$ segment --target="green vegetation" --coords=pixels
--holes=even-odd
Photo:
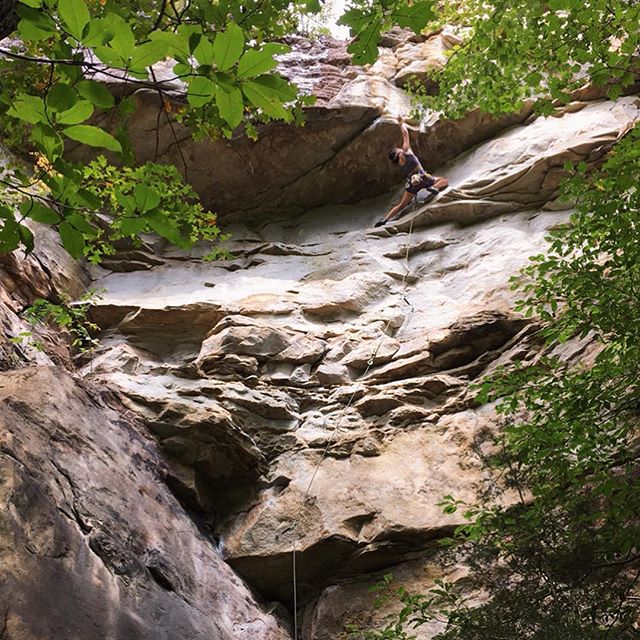
[[[85,244],[77,247],[76,258],[84,253],[91,261],[98,262],[102,256],[114,253],[114,242],[126,238],[132,239],[134,245],[139,242],[137,234],[154,231],[177,246],[185,248],[201,240],[210,242],[223,241],[229,236],[221,233],[216,223],[216,216],[202,207],[192,187],[182,181],[175,166],[147,162],[143,166],[118,168],[108,163],[104,156],[100,156],[84,168],[83,178],[87,191],[98,199],[101,211],[107,211],[109,224],[103,224],[95,234],[87,234]],[[206,258],[212,259],[225,254],[219,247],[214,247]]]
[[[636,56],[640,45],[640,5],[632,0],[539,0],[510,2],[506,0],[445,0],[440,18],[441,23],[456,23],[469,28],[463,43],[452,51],[446,69],[434,75],[440,87],[439,97],[431,100],[430,105],[443,110],[450,117],[458,117],[478,106],[488,113],[507,113],[519,110],[525,101],[533,99],[539,112],[550,113],[556,104],[564,104],[572,100],[572,92],[587,84],[602,88],[613,100],[638,80]]]
[[[249,136],[257,135],[256,124],[273,120],[302,123],[302,106],[312,102],[276,72],[277,56],[290,50],[278,40],[295,29],[301,17],[321,12],[318,0],[180,1],[150,0],[22,0],[15,3],[17,41],[6,41],[0,52],[0,131],[7,145],[33,161],[33,171],[18,165],[0,176],[0,254],[22,247],[29,253],[35,240],[26,220],[53,225],[59,232],[64,246],[73,257],[87,256],[95,262],[113,251],[113,242],[126,237],[137,243],[142,233],[152,230],[182,248],[201,240],[221,240],[214,215],[202,209],[177,171],[148,164],[136,168],[126,124],[135,107],[131,89],[146,88],[157,92],[166,117],[188,125],[196,138],[228,136],[240,125]],[[167,94],[166,82],[158,82],[149,67],[165,58],[176,61],[172,74],[186,86],[183,101]],[[69,160],[67,149],[77,144],[111,153],[117,163],[108,165],[100,159],[88,169]],[[117,99],[107,86],[116,80],[130,87]],[[97,175],[97,167],[107,169],[108,181]],[[418,29],[426,23],[413,17],[410,23]],[[11,20],[2,20],[5,35]],[[109,127],[96,126],[96,116]],[[175,207],[184,197],[189,204]]]
[[[71,349],[74,355],[81,355],[92,352],[98,344],[98,340],[94,336],[100,328],[88,318],[89,312],[94,303],[100,296],[96,290],[90,289],[74,303],[67,295],[57,304],[44,299],[38,298],[21,314],[33,327],[40,327],[45,329],[50,326],[54,326],[69,337]],[[44,350],[43,342],[35,337],[33,332],[23,332],[10,341],[17,343],[26,343],[39,350]]]
[[[577,204],[569,225],[552,232],[549,254],[536,256],[513,283],[522,293],[519,310],[543,320],[540,353],[494,375],[479,386],[478,402],[495,401],[504,425],[491,461],[493,486],[485,504],[465,505],[448,495],[442,502],[446,513],[460,512],[467,521],[448,543],[450,557],[468,563],[485,598],[482,604],[467,599],[474,596],[443,582],[428,594],[411,594],[387,577],[379,586],[387,599],[395,599],[400,613],[375,630],[348,629],[351,640],[410,640],[425,623],[441,622],[438,640],[594,640],[640,638],[640,495],[639,472],[640,381],[640,190],[640,133],[635,128],[624,135],[600,166],[590,171],[586,164],[568,166],[562,197]],[[440,95],[422,99],[454,118],[475,107],[497,114],[521,109],[525,99],[534,99],[537,110],[544,114],[572,99],[572,91],[589,82],[613,100],[638,80],[640,5],[634,2],[603,0],[557,0],[550,2],[447,2],[443,16],[472,25],[464,43],[452,54],[448,66],[437,75]],[[557,355],[568,340],[589,342],[588,351],[568,362]],[[509,496],[512,507],[497,506],[496,497]]]
[[[434,11],[435,3],[431,0],[400,0],[395,2],[387,0],[352,0],[338,23],[349,27],[353,40],[347,47],[355,64],[364,64],[374,62],[378,54],[378,44],[381,34],[395,25],[411,29],[418,33],[437,17]]]
[[[176,170],[155,168],[149,164],[132,170],[133,157],[125,123],[135,107],[131,97],[116,99],[103,82],[127,77],[128,85],[157,90],[167,115],[175,107],[181,120],[191,125],[196,135],[228,135],[246,118],[247,127],[271,119],[293,121],[301,117],[296,89],[273,71],[277,63],[274,56],[287,50],[287,46],[267,40],[282,35],[293,22],[288,3],[258,2],[252,8],[240,3],[93,2],[82,0],[24,0],[17,4],[19,44],[7,45],[0,53],[0,108],[4,137],[18,150],[29,149],[34,160],[34,173],[17,168],[1,177],[5,197],[0,209],[0,252],[12,251],[21,245],[29,252],[33,247],[33,235],[24,221],[28,219],[56,226],[66,249],[75,257],[86,255],[97,262],[115,241],[124,237],[135,238],[151,229],[181,247],[220,237],[213,215],[195,205],[169,210],[184,194],[193,203],[193,195]],[[72,142],[111,152],[124,166],[109,166],[108,174],[114,189],[106,189],[92,170],[70,162],[64,151]],[[172,72],[186,84],[186,103],[175,105],[150,73],[149,66],[168,57],[178,61]],[[109,113],[110,130],[94,125],[93,116]],[[109,216],[118,211],[112,229],[105,229],[104,208]],[[133,179],[140,180],[135,189],[126,189]]]

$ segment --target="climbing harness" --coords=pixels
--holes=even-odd
[[[334,441],[343,419],[353,403],[369,371],[374,364],[375,360],[383,341],[391,325],[392,320],[390,317],[385,324],[381,335],[371,355],[367,361],[366,368],[356,380],[356,385],[333,428],[319,460],[316,465],[303,497],[302,503],[297,513],[292,530],[293,534],[292,556],[293,602],[294,633],[293,640],[298,640],[298,595],[297,591],[298,581],[297,540],[296,538],[297,525],[301,518],[302,511],[306,505],[313,484],[322,464],[326,458]],[[412,312],[410,320],[413,314],[413,307],[406,296],[407,277],[409,273],[409,259],[411,242],[413,230],[413,216],[410,221],[405,254],[405,272],[402,279],[401,287],[403,300],[408,304]]]

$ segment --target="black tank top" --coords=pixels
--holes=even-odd
[[[404,155],[405,159],[405,163],[402,167],[407,177],[413,174],[424,170],[418,158],[411,152],[405,152]]]

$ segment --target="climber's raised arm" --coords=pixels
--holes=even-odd
[[[400,124],[402,136],[402,150],[406,153],[412,152],[410,144],[410,140],[408,128],[403,121],[401,116],[399,116],[398,120]]]
[[[398,119],[402,134],[402,146],[391,150],[388,155],[389,159],[403,169],[406,177],[405,190],[399,203],[390,209],[384,218],[376,223],[376,227],[384,225],[399,215],[412,201],[418,192],[423,189],[430,193],[433,198],[443,189],[447,188],[448,182],[446,178],[431,175],[425,171],[418,159],[411,149],[408,129],[399,115]]]

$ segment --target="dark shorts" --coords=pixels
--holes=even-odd
[[[431,187],[435,182],[435,178],[431,175],[425,172],[418,172],[408,177],[406,181],[405,188],[406,191],[415,195],[422,189]]]

